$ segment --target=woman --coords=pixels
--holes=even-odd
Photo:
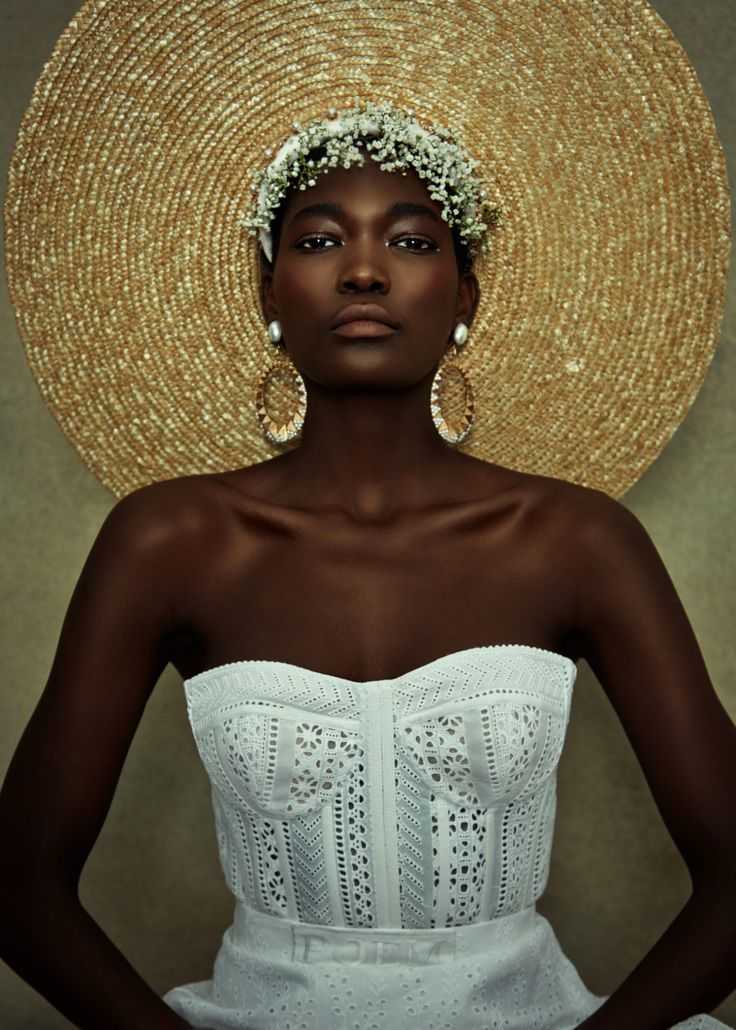
[[[262,278],[263,323],[307,383],[308,405],[299,448],[265,463],[218,474],[177,479],[135,492],[113,510],[92,552],[72,601],[47,690],[14,761],[3,796],[4,825],[24,828],[5,855],[10,961],[75,1021],[84,1026],[492,1025],[499,1018],[516,1025],[665,1026],[710,1006],[729,989],[731,832],[723,787],[732,772],[733,730],[712,693],[691,633],[653,547],[631,515],[598,493],[477,460],[445,446],[433,423],[430,390],[435,367],[472,326],[480,292],[461,240],[424,181],[366,164],[323,173],[306,191],[286,191],[261,237],[272,260]],[[242,902],[217,962],[214,982],[174,989],[162,1004],[75,901],[75,880],[106,810],[128,744],[150,691],[167,660],[185,676],[194,731],[213,783],[227,881]],[[625,726],[697,885],[691,903],[625,984],[604,1004],[586,991],[531,906],[544,884],[553,799],[553,781],[576,657],[593,663]],[[46,799],[29,818],[28,796]],[[391,754],[392,715],[400,728]]]
[[[734,984],[731,784],[736,773],[736,732],[712,689],[698,646],[667,574],[643,529],[625,509],[596,491],[490,464],[448,448],[433,423],[429,392],[445,351],[463,341],[478,305],[479,284],[468,263],[468,233],[413,168],[382,169],[371,135],[355,141],[363,165],[320,168],[305,192],[282,183],[258,213],[268,263],[262,279],[263,318],[306,383],[308,402],[299,447],[272,460],[229,472],[176,479],[137,490],[115,506],[95,543],[71,602],[46,690],[14,758],[3,792],[2,816],[7,840],[22,830],[22,842],[5,850],[4,883],[14,883],[5,948],[8,961],[79,1026],[490,1026],[500,1017],[515,1026],[668,1027],[719,1001]],[[162,1002],[130,967],[76,900],[76,881],[109,805],[124,757],[150,692],[168,661],[186,678],[194,734],[213,783],[223,867],[238,904],[211,981],[176,989]],[[590,662],[621,720],[694,883],[691,899],[656,945],[607,1001],[588,993],[533,906],[544,885],[554,806],[551,782],[561,745],[575,660]],[[30,855],[47,854],[44,880],[22,870]],[[42,790],[45,804],[28,816],[27,799]],[[270,869],[257,833],[271,834]],[[415,799],[402,814],[402,789]]]

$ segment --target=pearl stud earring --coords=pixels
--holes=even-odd
[[[280,341],[282,337],[282,330],[280,322],[276,320],[274,320],[269,323],[267,331],[269,339],[276,346]]]
[[[460,321],[455,328],[453,335],[454,342],[457,347],[462,347],[466,342],[468,335],[468,328],[466,324]]]

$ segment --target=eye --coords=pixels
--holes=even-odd
[[[328,249],[339,245],[339,241],[323,234],[315,234],[299,240],[295,245],[295,249],[311,251],[318,251]]]
[[[394,245],[401,248],[416,252],[433,252],[439,249],[435,242],[427,237],[416,235],[406,235],[393,241]]]

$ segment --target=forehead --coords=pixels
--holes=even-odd
[[[441,206],[431,198],[425,182],[411,169],[405,173],[384,171],[373,160],[366,156],[364,164],[347,169],[341,168],[330,169],[317,177],[315,185],[304,190],[293,190],[284,209],[284,221],[287,222],[301,210],[316,203],[338,204],[347,211],[355,211],[380,214],[397,204],[403,203],[419,205],[429,209],[444,224]]]

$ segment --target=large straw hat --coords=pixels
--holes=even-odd
[[[9,287],[30,363],[46,403],[90,469],[118,495],[161,477],[247,465],[275,453],[261,434],[254,403],[256,382],[273,358],[258,308],[258,245],[241,225],[251,209],[251,175],[301,122],[368,99],[414,109],[421,121],[449,126],[479,161],[505,211],[490,252],[477,266],[484,298],[462,357],[476,392],[476,420],[464,450],[483,458],[623,494],[663,448],[693,401],[715,348],[723,304],[729,233],[727,179],[710,111],[689,61],[666,26],[643,0],[229,0],[89,0],[62,35],[36,87],[14,151],[5,208]]]

